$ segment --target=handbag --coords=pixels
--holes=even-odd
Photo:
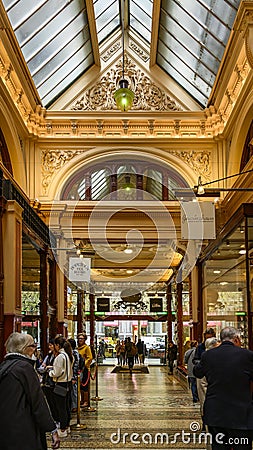
[[[63,386],[57,383],[56,383],[54,388],[53,391],[56,395],[58,395],[62,397],[66,397],[69,390],[68,387]]]
[[[53,391],[55,394],[61,397],[66,397],[69,390],[68,381],[66,386],[56,383],[58,382],[56,380],[55,385]],[[68,365],[66,356],[64,354],[64,356],[66,360],[66,370],[68,376]]]

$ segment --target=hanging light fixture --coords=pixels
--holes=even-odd
[[[134,93],[129,88],[129,84],[127,80],[125,78],[125,47],[124,43],[125,25],[124,17],[125,15],[125,0],[121,0],[121,10],[122,32],[122,78],[119,82],[119,87],[114,94],[114,98],[116,102],[117,108],[124,112],[128,111],[131,107],[133,102],[134,97]]]

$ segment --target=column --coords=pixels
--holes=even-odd
[[[56,264],[55,260],[51,260],[47,261],[49,262],[49,304],[50,308],[49,315],[49,331],[48,329],[49,338],[54,338],[57,333],[57,328],[58,324],[57,319],[57,301],[56,290],[57,292],[56,285]]]
[[[3,195],[2,189],[3,185],[3,173],[0,169],[0,360],[1,362],[4,354],[4,293],[3,289],[4,285],[4,277],[3,256],[3,226],[2,224],[4,211],[5,209],[5,201]]]
[[[4,238],[3,243],[3,262],[4,284],[4,342],[10,334],[15,331],[21,332],[22,315],[21,308],[21,291],[22,245],[22,208],[15,200],[9,200],[6,204],[6,211],[3,217],[2,225],[3,229],[2,230]]]
[[[183,316],[182,299],[183,283],[178,283],[177,286],[177,335],[178,355],[178,364],[182,366],[183,360]]]
[[[40,318],[41,316],[40,322],[41,326],[40,331],[40,344],[43,354],[46,355],[48,347],[47,343],[48,337],[47,335],[48,325],[47,305],[48,301],[48,282],[47,259],[47,250],[40,250]]]
[[[94,344],[95,326],[95,295],[92,293],[89,294],[90,304],[90,345],[92,352],[94,358],[95,353],[94,350]]]
[[[84,331],[83,328],[83,316],[84,298],[84,291],[82,290],[78,290],[77,295],[77,333],[80,333]]]
[[[170,282],[169,284],[167,284],[166,292],[167,306],[167,339],[168,343],[171,339],[172,341],[172,287]]]

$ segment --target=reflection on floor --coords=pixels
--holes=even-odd
[[[98,379],[98,397],[103,397],[101,401],[91,402],[91,406],[96,408],[95,412],[81,411],[81,424],[85,424],[87,428],[80,430],[72,430],[69,437],[61,440],[61,449],[77,449],[81,450],[88,449],[126,449],[130,448],[153,449],[205,449],[205,444],[199,438],[198,430],[201,426],[199,407],[193,406],[190,391],[185,389],[176,378],[168,374],[165,366],[149,366],[149,373],[133,373],[131,377],[130,373],[112,373],[112,367],[99,366]],[[96,397],[96,383],[92,380],[91,389],[91,397]],[[76,424],[76,417],[72,417],[72,425]]]

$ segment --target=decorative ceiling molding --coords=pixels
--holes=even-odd
[[[157,85],[126,55],[125,58],[125,78],[129,83],[129,87],[135,94],[135,95],[131,111],[182,111],[181,105],[179,105]],[[122,78],[122,59],[116,63],[116,65],[106,72],[96,84],[87,90],[85,92],[74,104],[70,106],[70,110],[79,111],[105,111],[118,110],[114,98],[114,94],[118,87],[119,80]]]

